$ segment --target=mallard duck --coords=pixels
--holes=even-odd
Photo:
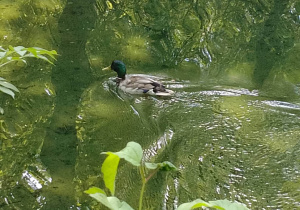
[[[112,70],[116,72],[117,74],[116,83],[119,88],[120,89],[125,92],[131,94],[144,94],[162,96],[170,96],[174,94],[173,90],[166,89],[164,85],[159,82],[154,80],[155,77],[150,76],[146,75],[127,75],[126,72],[126,68],[125,64],[121,61],[117,60],[114,60],[111,65],[111,66],[105,68],[102,70]]]

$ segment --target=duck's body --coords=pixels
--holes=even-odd
[[[174,92],[165,88],[162,84],[158,82],[146,75],[127,75],[126,74],[125,79],[119,78],[117,78],[117,84],[121,90],[127,93],[134,94],[146,94],[151,95],[168,96],[173,94]]]
[[[117,60],[113,61],[110,67],[113,70],[117,72],[118,76],[116,79],[116,82],[119,88],[120,89],[125,92],[131,94],[144,94],[162,96],[170,96],[174,94],[173,90],[166,89],[164,85],[153,79],[156,77],[152,77],[147,75],[127,75],[126,73],[126,69],[125,64],[121,61]]]

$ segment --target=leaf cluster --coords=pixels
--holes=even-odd
[[[85,192],[95,199],[100,202],[104,205],[111,209],[134,209],[125,202],[121,201],[116,197],[114,197],[115,191],[115,177],[116,179],[118,165],[121,158],[125,160],[131,164],[140,168],[142,182],[143,184],[140,200],[140,210],[142,207],[142,198],[144,191],[144,187],[147,181],[159,170],[169,171],[178,170],[172,163],[166,161],[162,163],[145,163],[142,161],[143,157],[143,152],[142,148],[138,143],[134,142],[129,142],[125,148],[118,152],[107,152],[101,153],[108,155],[104,161],[101,168],[101,172],[103,173],[104,181],[106,187],[110,192],[112,196],[108,197],[104,191],[99,188],[93,187],[86,191]],[[155,172],[146,177],[144,168],[151,170]]]
[[[12,91],[19,92],[19,90],[12,84],[6,81],[5,80],[4,78],[0,77],[0,91],[11,96],[13,99],[15,95],[16,94]],[[0,113],[3,114],[4,112],[3,108],[0,107]]]
[[[50,59],[56,60],[55,56],[57,55],[57,52],[54,50],[49,51],[42,48],[36,47],[32,47],[26,48],[22,46],[18,46],[14,47],[9,45],[8,49],[6,49],[2,47],[0,47],[0,67],[2,67],[5,65],[14,61],[21,61],[25,63],[26,64],[27,63],[25,59],[25,58],[32,57],[44,60],[52,64],[54,63]]]
[[[0,68],[10,63],[15,61],[19,61],[23,62],[27,65],[26,58],[27,58],[31,57],[41,59],[46,61],[51,64],[53,64],[52,60],[56,60],[55,56],[57,56],[57,52],[54,50],[49,51],[42,48],[36,47],[32,47],[26,48],[22,46],[15,46],[17,47],[10,46],[6,49],[0,46]],[[6,81],[4,78],[0,77],[0,91],[11,96],[12,98],[16,97],[14,92],[19,92],[19,90],[12,84]],[[3,114],[4,112],[3,108],[0,107],[0,113]]]
[[[135,142],[129,142],[125,148],[118,152],[107,152],[101,153],[108,155],[104,161],[101,168],[101,172],[103,173],[104,181],[106,187],[110,192],[112,196],[107,196],[104,190],[96,187],[92,187],[84,192],[107,207],[112,210],[134,210],[130,205],[114,196],[115,192],[115,177],[116,179],[118,165],[121,158],[125,160],[135,166],[139,167],[142,183],[142,187],[140,195],[139,209],[142,209],[142,202],[145,185],[150,178],[159,170],[168,171],[174,171],[178,169],[171,163],[167,161],[160,163],[155,163],[143,162],[143,151],[141,145]],[[200,199],[198,199],[191,202],[182,204],[176,209],[183,210],[194,209],[202,207],[206,207],[224,210],[228,209],[233,210],[231,209],[247,210],[248,208],[241,204],[236,202],[231,202],[227,200],[221,200],[206,202]],[[145,169],[149,170],[153,170],[152,173],[146,175]]]

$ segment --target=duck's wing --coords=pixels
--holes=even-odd
[[[173,94],[173,91],[166,89],[164,85],[159,82],[147,77],[141,76],[131,76],[127,78],[126,79],[126,83],[125,85],[126,87],[135,89],[142,90],[142,93],[147,93],[153,95],[160,95],[164,96]]]
[[[164,86],[160,83],[150,78],[139,76],[130,76],[132,77],[128,78],[128,85],[134,87],[134,88],[143,89],[144,91],[144,93],[146,93],[151,90],[153,90],[153,92],[163,91],[165,90]]]

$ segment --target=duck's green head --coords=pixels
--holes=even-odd
[[[116,72],[117,72],[119,78],[121,78],[125,79],[126,72],[126,68],[125,64],[121,61],[117,60],[114,60],[111,65],[111,69],[115,71]]]

